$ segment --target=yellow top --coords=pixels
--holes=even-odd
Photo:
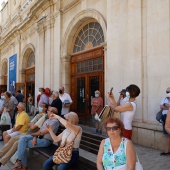
[[[23,133],[27,132],[28,128],[28,124],[30,121],[28,114],[24,111],[22,111],[22,112],[17,114],[15,126],[16,127],[20,125],[22,125],[22,127],[18,130],[22,133]]]

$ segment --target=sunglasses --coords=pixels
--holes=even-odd
[[[111,127],[106,127],[107,132],[108,131],[112,131],[110,130],[115,131],[119,128],[118,126],[115,126]]]
[[[166,91],[167,94],[170,93],[170,92]]]

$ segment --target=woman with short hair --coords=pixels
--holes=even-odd
[[[117,106],[117,104],[114,97],[113,93],[108,92],[108,100],[109,104],[116,112],[120,112],[121,116],[121,119],[123,123],[125,128],[124,131],[123,136],[131,140],[132,134],[132,124],[133,118],[136,112],[136,97],[140,94],[140,90],[138,86],[133,84],[130,84],[126,89],[126,97],[130,99],[129,100],[128,102],[121,106]]]
[[[110,118],[105,122],[104,127],[104,128],[108,136],[108,138],[102,140],[97,157],[97,168],[98,170],[117,169],[121,168],[122,169],[135,170],[136,160],[136,155],[135,150],[131,141],[123,137],[122,138],[124,127],[123,123],[118,119],[116,118]]]

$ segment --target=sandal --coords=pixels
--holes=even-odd
[[[21,170],[22,169],[22,165],[20,160],[17,160],[12,170]]]
[[[163,152],[159,154],[161,155],[159,156],[166,155],[170,154],[170,152],[167,153]]]

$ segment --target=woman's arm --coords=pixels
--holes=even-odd
[[[102,160],[102,158],[104,150],[104,141],[106,140],[102,140],[101,144],[100,145],[97,157],[97,169],[100,170],[104,170]]]
[[[75,135],[76,134],[79,132],[80,128],[76,125],[71,124],[71,123],[59,116],[54,114],[53,114],[49,116],[51,117],[49,118],[57,118],[65,127],[70,129],[70,130],[74,131]]]
[[[165,128],[168,134],[169,133],[170,135],[170,110],[169,108],[166,119]]]
[[[128,104],[125,104],[121,106],[117,106],[114,110],[118,112],[132,111],[133,111],[133,105],[130,103],[126,103]]]
[[[116,101],[115,100],[114,96],[111,92],[111,95],[109,91],[107,97],[109,106],[113,108],[114,110],[117,105]]]
[[[46,125],[46,128],[50,134],[54,142],[58,142],[62,140],[63,131],[62,133],[61,133],[57,136],[55,135],[50,125]]]
[[[131,141],[128,141],[126,147],[126,154],[127,164],[128,170],[135,170],[136,160],[136,154],[135,150]]]

